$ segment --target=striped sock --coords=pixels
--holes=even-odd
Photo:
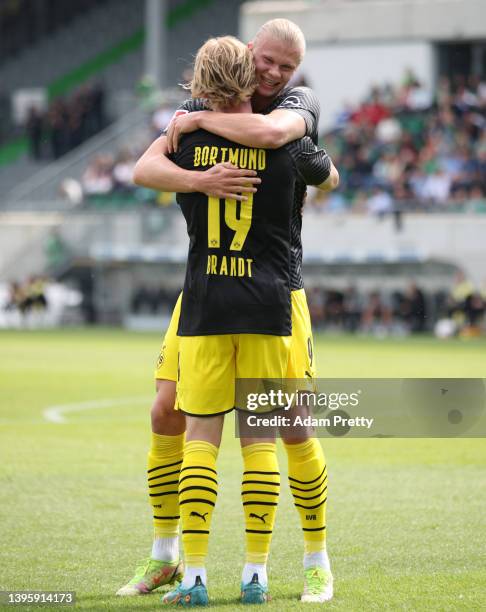
[[[276,445],[272,443],[257,443],[243,447],[242,451],[244,467],[242,486],[242,498],[245,517],[246,537],[246,562],[254,564],[265,564],[268,557],[278,501],[280,486],[280,477],[276,452]]]
[[[182,462],[184,439],[185,434],[173,436],[168,436],[152,433],[152,440],[147,462],[147,472],[149,499],[153,510],[154,540],[164,540],[163,546],[160,542],[154,548],[155,558],[163,557],[158,560],[176,561],[179,555],[178,548],[179,508],[178,489],[179,475]]]
[[[327,470],[324,455],[318,439],[312,438],[300,444],[284,444],[288,455],[288,464],[289,482],[295,506],[299,514],[304,535],[304,549],[306,554],[316,553],[325,549],[326,545],[326,512],[327,490]]]
[[[184,458],[180,475],[179,486],[179,491],[182,525],[182,537],[185,559],[187,567],[204,567],[207,550],[211,519],[216,500],[218,486],[217,481],[216,462],[218,448],[208,442],[196,440],[185,443]]]

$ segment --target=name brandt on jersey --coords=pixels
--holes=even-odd
[[[252,277],[252,267],[253,259],[245,258],[241,257],[227,256],[208,255],[206,275],[222,275],[240,277]]]
[[[257,170],[265,170],[266,166],[266,153],[265,149],[251,148],[235,148],[211,146],[196,146],[194,149],[194,159],[193,163],[194,167],[201,167],[210,166],[227,161],[242,169]]]

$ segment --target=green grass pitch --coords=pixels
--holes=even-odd
[[[113,593],[130,578],[137,561],[150,554],[151,520],[145,493],[145,460],[149,439],[149,406],[153,390],[151,374],[161,339],[155,334],[138,334],[112,330],[68,330],[51,332],[0,332],[0,590],[76,590],[78,610],[155,609],[160,605],[158,595],[125,599],[116,598]],[[341,611],[396,610],[486,610],[486,445],[484,439],[323,440],[329,467],[328,546],[335,576],[335,598],[326,608]],[[318,335],[315,342],[320,376],[353,377],[375,376],[486,377],[486,344],[485,340],[439,342],[431,338],[379,340]],[[213,521],[208,564],[210,596],[213,610],[236,610],[243,553],[243,524],[240,497],[241,459],[229,422],[219,457],[220,493]],[[284,479],[269,567],[273,610],[315,609],[298,602],[302,587],[301,561],[303,545],[297,517]],[[51,407],[51,415],[65,417],[65,423],[49,423],[43,415]],[[286,472],[285,455],[280,451],[282,473]]]

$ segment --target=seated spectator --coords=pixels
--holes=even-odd
[[[486,197],[484,189],[477,185],[472,188],[468,198],[465,203],[464,207],[467,212],[476,213],[486,213]]]
[[[82,178],[82,186],[86,195],[97,195],[110,193],[113,189],[114,183],[112,176],[112,171],[113,163],[110,156],[100,155],[94,158],[85,171]]]
[[[426,323],[426,304],[424,295],[420,288],[416,284],[412,282],[408,287],[403,299],[401,310],[401,315],[409,331],[413,333],[425,331]]]
[[[129,150],[124,150],[119,153],[113,168],[113,175],[114,191],[131,192],[134,190],[135,186],[133,182],[133,171],[135,166],[136,160]]]
[[[370,214],[376,216],[380,219],[393,211],[393,199],[387,191],[376,186],[367,201],[367,209]]]
[[[364,332],[374,332],[379,334],[384,333],[390,330],[392,321],[392,311],[390,307],[385,301],[378,291],[374,291],[369,294],[368,300],[364,307],[362,314],[361,325]]]

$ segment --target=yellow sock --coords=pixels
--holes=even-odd
[[[242,498],[245,517],[246,537],[246,563],[265,564],[268,557],[278,501],[280,486],[280,477],[276,452],[276,445],[272,443],[255,443],[242,448],[242,452],[244,467],[242,486]]]
[[[327,490],[327,470],[322,447],[317,439],[312,438],[301,443],[284,445],[288,455],[288,468],[290,488],[294,499],[294,504],[299,514],[304,535],[304,545],[305,553],[319,552],[325,548],[326,540],[326,512]]]
[[[151,447],[148,454],[147,467],[147,473],[149,498],[153,511],[154,534],[156,538],[177,536],[179,525],[179,510],[178,487],[180,469],[182,464],[184,440],[185,434],[173,436],[166,436],[152,433]]]
[[[216,446],[204,441],[191,441],[185,443],[184,456],[179,483],[179,501],[181,510],[182,530],[182,537],[185,559],[187,566],[204,567],[207,551],[211,519],[216,500],[218,486],[217,482],[216,461],[218,450]]]

